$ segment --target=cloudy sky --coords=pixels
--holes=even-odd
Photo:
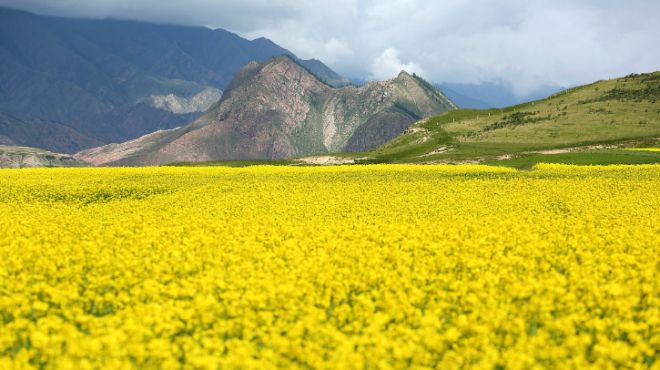
[[[494,82],[507,84],[523,96],[544,85],[569,86],[636,72],[660,70],[660,49],[658,45],[660,0],[336,0],[332,1],[290,0],[0,0],[0,4],[44,14],[78,17],[129,19],[224,28],[248,38],[267,37],[303,58],[319,58],[344,75],[362,78],[390,78],[402,69],[418,73],[432,81],[470,83]]]

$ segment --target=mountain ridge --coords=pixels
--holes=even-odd
[[[274,56],[285,54],[295,57],[290,51],[265,38],[247,40],[226,30],[119,20],[96,20],[43,16],[0,6],[0,109],[24,122],[57,122],[62,125],[51,125],[50,130],[59,132],[49,140],[26,136],[11,139],[21,145],[37,146],[56,151],[74,152],[100,144],[129,140],[157,130],[181,126],[200,116],[210,103],[205,100],[191,108],[176,109],[176,103],[185,102],[206,90],[216,96],[224,89],[238,70],[251,60],[265,61]],[[330,83],[340,83],[344,79],[319,61],[299,61]],[[75,131],[75,135],[67,135],[63,125]],[[0,130],[0,134],[11,138],[13,132]],[[163,98],[174,104],[175,109],[169,109],[172,104],[160,104]]]

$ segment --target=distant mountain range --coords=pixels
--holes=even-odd
[[[532,92],[521,96],[516,94],[511,88],[499,83],[486,82],[477,84],[453,83],[439,83],[434,86],[441,90],[461,108],[477,109],[502,108],[545,98],[566,88],[558,85],[544,85]]]
[[[312,74],[306,65],[289,56],[281,56],[263,63],[253,62],[244,67],[226,89],[220,101],[202,117],[182,128],[155,132],[128,142],[104,146],[83,151],[77,154],[76,158],[98,165],[155,165],[176,162],[193,162],[218,160],[277,159],[340,151],[367,151],[397,136],[417,120],[456,108],[450,100],[428,83],[417,76],[402,72],[392,80],[368,83],[362,86],[333,87]]]
[[[187,27],[112,20],[85,20],[42,16],[0,7],[0,139],[19,145],[32,146],[60,152],[73,153],[82,149],[107,143],[125,141],[157,130],[173,128],[185,124],[198,117],[216,101],[240,68],[251,61],[265,61],[275,56],[289,55],[324,82],[334,86],[344,86],[351,83],[317,60],[299,60],[289,51],[264,38],[247,40],[222,29],[213,30],[201,27]]]

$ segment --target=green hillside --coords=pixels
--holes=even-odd
[[[622,78],[598,82],[564,91],[545,99],[502,109],[478,110],[455,110],[418,122],[396,138],[370,152],[359,154],[370,162],[457,163],[469,161],[484,162],[498,162],[503,165],[524,166],[540,161],[591,164],[622,163],[660,163],[660,154],[656,152],[633,152],[619,149],[631,147],[658,147],[660,138],[660,71],[648,74],[630,75]]]

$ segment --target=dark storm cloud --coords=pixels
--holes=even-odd
[[[523,95],[545,84],[572,85],[630,73],[660,69],[660,50],[657,46],[657,37],[660,33],[660,1],[649,0],[605,1],[455,0],[448,1],[416,0],[338,0],[331,2],[295,0],[214,0],[0,0],[0,4],[45,14],[100,18],[107,17],[225,28],[249,38],[264,36],[306,58],[314,57],[322,59],[343,74],[358,77],[386,78],[395,75],[401,68],[417,72],[434,81],[471,82],[501,81],[510,85]]]

